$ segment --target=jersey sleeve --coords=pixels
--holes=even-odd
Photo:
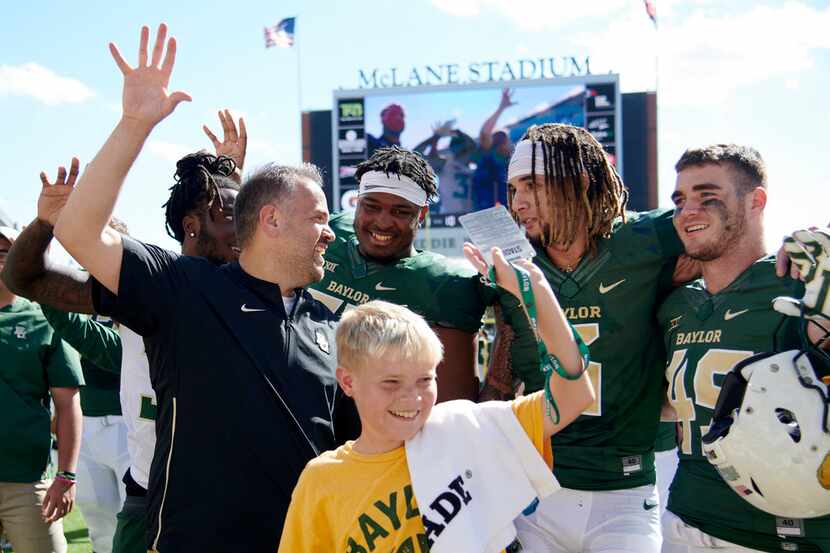
[[[124,236],[122,240],[123,252],[119,281],[119,291],[117,296],[92,278],[92,288],[93,302],[96,313],[108,316],[126,325],[144,337],[154,334],[158,329],[174,311],[169,307],[175,304],[175,296],[182,282],[176,270],[175,263],[181,256],[161,248]]]
[[[111,373],[120,374],[121,360],[121,338],[115,330],[98,322],[87,316],[76,313],[71,313],[42,305],[42,311],[47,320],[58,335],[76,350],[81,356],[94,364],[98,367]]]
[[[53,333],[53,338],[47,353],[44,365],[46,370],[47,381],[50,388],[57,387],[62,387],[73,388],[85,385],[79,354],[71,346],[61,339],[57,333]]]
[[[321,483],[317,482],[316,473],[307,465],[300,477],[293,491],[278,549],[278,553],[292,553],[326,551],[335,551],[337,547],[333,540],[330,524],[334,521],[326,515],[324,506],[315,490],[319,489]]]
[[[659,210],[651,213],[655,215],[652,220],[656,237],[660,246],[661,253],[664,258],[670,258],[679,256],[684,253],[684,248],[682,243],[673,224],[674,210],[663,211]]]
[[[544,420],[546,405],[546,400],[543,392],[537,392],[527,395],[518,397],[517,399],[511,401],[511,408],[536,449],[545,460],[548,466],[552,466],[552,455],[550,441],[544,437]]]
[[[442,279],[434,295],[435,306],[434,325],[457,329],[471,333],[477,332],[481,326],[482,320],[486,307],[495,300],[495,296],[491,295],[480,282],[479,275],[477,273],[468,275],[462,274],[454,274],[448,275]]]

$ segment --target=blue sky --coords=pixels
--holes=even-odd
[[[41,169],[50,174],[76,154],[85,164],[106,138],[119,117],[121,78],[106,48],[111,39],[134,64],[140,25],[165,21],[179,41],[179,53],[170,88],[189,91],[195,101],[183,105],[155,130],[129,177],[116,211],[138,237],[172,248],[178,246],[164,234],[161,205],[167,197],[175,160],[186,152],[211,145],[201,131],[203,122],[217,130],[216,110],[226,107],[246,117],[250,136],[248,170],[269,161],[296,163],[300,154],[297,84],[299,52],[304,109],[330,109],[333,89],[358,87],[358,69],[573,55],[591,55],[593,72],[619,72],[622,91],[654,89],[659,62],[660,199],[667,206],[674,179],[673,163],[687,146],[716,142],[739,142],[756,146],[770,167],[770,200],[767,218],[768,246],[772,246],[787,229],[830,222],[830,169],[826,161],[830,128],[827,96],[830,80],[830,3],[809,0],[771,1],[657,0],[661,28],[655,32],[639,0],[604,0],[600,2],[537,0],[413,0],[404,4],[364,0],[344,2],[168,1],[67,3],[56,0],[9,5],[0,24],[0,109],[7,127],[0,155],[3,169],[0,204],[22,224],[34,218]],[[296,14],[298,49],[264,49],[262,27]]]

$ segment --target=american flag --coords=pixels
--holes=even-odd
[[[647,14],[652,21],[655,26],[657,26],[657,21],[656,0],[644,0],[645,9]]]
[[[269,48],[275,46],[283,48],[293,47],[294,41],[295,17],[292,17],[283,19],[273,27],[264,27],[265,48]]]

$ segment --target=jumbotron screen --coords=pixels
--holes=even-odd
[[[620,171],[622,165],[620,95],[617,74],[537,81],[516,81],[483,85],[370,89],[336,91],[333,122],[334,146],[333,202],[335,210],[353,209],[357,198],[356,166],[378,148],[394,144],[419,152],[429,161],[438,179],[439,199],[430,208],[430,227],[455,227],[458,215],[506,203],[506,169],[513,147],[531,124],[564,123],[585,127],[597,138]]]

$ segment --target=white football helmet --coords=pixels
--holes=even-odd
[[[807,355],[797,350],[778,353],[765,353],[751,357],[736,365],[726,377],[719,396],[709,431],[702,439],[703,452],[735,492],[758,509],[781,517],[794,518],[810,518],[830,514],[830,432],[828,428],[828,388],[816,374]]]

